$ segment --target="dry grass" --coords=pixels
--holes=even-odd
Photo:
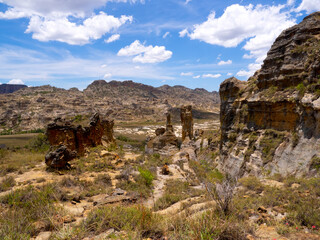
[[[39,189],[30,186],[25,189],[21,189],[13,192],[1,198],[0,199],[0,203],[4,205],[6,210],[0,213],[0,239],[28,239],[32,236],[36,235],[40,230],[44,231],[57,229],[59,224],[54,220],[54,216],[58,216],[60,214],[60,210],[54,207],[54,202],[57,201],[58,195],[57,189],[52,185],[47,185]],[[43,227],[39,229],[35,226],[40,222]]]
[[[1,150],[3,154],[0,154],[0,176],[4,176],[9,173],[20,171],[18,172],[23,172],[34,167],[35,167],[35,165],[40,163],[44,161],[44,158],[45,154],[43,153],[36,152],[32,152],[28,150],[21,150],[13,151],[5,150]]]

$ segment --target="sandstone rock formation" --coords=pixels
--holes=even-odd
[[[190,140],[193,139],[193,123],[192,110],[192,106],[190,105],[186,106],[181,107],[181,111],[180,116],[181,116],[182,132],[182,141],[184,141],[186,137],[189,137]]]
[[[69,150],[66,146],[62,145],[60,145],[57,149],[46,154],[45,158],[45,162],[48,167],[62,169],[60,168],[65,168],[70,166],[69,163],[69,161],[73,160],[77,155],[77,153],[78,152]]]
[[[225,80],[220,87],[221,109],[220,116],[221,126],[220,167],[225,171],[233,175],[242,175],[250,173],[257,175],[279,173],[283,175],[294,174],[300,175],[304,173],[317,174],[315,169],[309,170],[313,160],[320,154],[320,39],[320,11],[305,18],[301,23],[282,32],[270,49],[262,67],[255,75],[245,82],[232,78]]]
[[[92,117],[90,123],[88,127],[76,126],[73,125],[69,122],[65,121],[60,118],[56,119],[54,123],[49,124],[47,128],[47,134],[50,145],[53,146],[63,145],[72,151],[76,151],[78,155],[84,155],[86,147],[94,147],[102,144],[102,139],[103,135],[106,142],[110,142],[114,141],[113,134],[113,121],[103,120],[100,119],[100,115],[96,113]]]
[[[152,153],[157,152],[162,149],[166,147],[173,147],[175,150],[178,146],[178,138],[175,136],[173,128],[171,121],[171,116],[168,112],[166,115],[167,117],[166,128],[157,128],[155,132],[157,136],[147,142],[146,149],[146,153]]]
[[[65,118],[76,123],[78,119],[88,121],[91,115],[98,111],[103,116],[120,121],[146,121],[153,122],[162,121],[163,115],[167,112],[171,112],[176,119],[180,118],[179,113],[179,109],[181,105],[193,104],[198,107],[194,110],[198,118],[204,117],[209,118],[216,115],[219,111],[219,97],[217,92],[209,92],[203,89],[190,89],[180,86],[171,87],[166,85],[158,88],[129,81],[118,82],[116,81],[107,82],[103,80],[97,80],[90,84],[85,90],[81,91],[75,88],[67,90],[50,86],[30,87],[24,88],[11,94],[0,94],[0,132],[11,129],[15,132],[27,130],[32,130],[40,128],[44,129],[48,124],[58,117]]]

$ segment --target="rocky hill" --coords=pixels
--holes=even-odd
[[[26,85],[18,84],[1,84],[0,87],[0,94],[5,94],[12,93],[19,90],[20,89],[28,87]]]
[[[270,49],[262,67],[255,75],[245,82],[232,78],[226,80],[220,85],[221,108],[220,116],[221,124],[221,141],[220,152],[221,168],[233,175],[243,175],[249,173],[257,175],[266,174],[264,175],[279,173],[283,175],[295,174],[300,175],[305,173],[316,174],[320,167],[320,58],[320,11],[305,18],[301,23],[282,32]]]
[[[184,105],[193,105],[196,118],[208,118],[216,116],[219,111],[219,94],[216,92],[209,92],[203,89],[197,89],[193,90],[180,86],[171,87],[166,85],[158,88],[130,81],[119,82],[115,81],[107,82],[103,80],[96,80],[83,91],[73,88],[67,90],[50,86],[30,87],[22,89],[12,94],[8,94],[0,95],[0,132],[12,129],[15,131],[31,130],[43,128],[50,122],[58,117],[73,119],[76,121],[84,120],[96,112],[100,112],[103,117],[107,117],[119,121],[125,121],[156,122],[163,119],[167,111],[175,113],[177,109]]]

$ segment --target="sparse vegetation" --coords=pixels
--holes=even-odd
[[[54,206],[54,203],[57,199],[57,195],[56,188],[52,185],[47,185],[38,189],[30,186],[25,189],[17,190],[1,198],[0,199],[0,203],[5,205],[7,210],[1,213],[0,222],[0,239],[28,239],[41,231],[59,229],[59,222],[58,218],[62,216],[60,210]],[[36,227],[40,221],[42,226],[40,230]]]
[[[155,204],[154,208],[156,211],[159,210],[164,209],[179,201],[180,201],[189,197],[192,197],[200,195],[203,191],[195,189],[190,186],[188,182],[184,182],[179,180],[171,180],[166,182],[165,192],[164,193],[162,197],[155,202]]]
[[[269,129],[267,130],[266,130],[260,142],[260,145],[262,152],[263,163],[265,164],[271,161],[272,161],[275,151],[279,145],[283,142],[285,134],[283,133],[275,130]]]
[[[311,162],[310,169],[316,169],[318,172],[320,169],[320,157],[316,155],[312,157]]]
[[[0,183],[0,192],[3,192],[9,190],[16,185],[15,179],[11,176],[7,177],[5,177]]]

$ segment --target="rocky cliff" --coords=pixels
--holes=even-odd
[[[174,119],[179,119],[179,112],[175,111],[183,105],[192,105],[196,106],[194,110],[196,118],[209,118],[216,115],[219,111],[219,96],[217,92],[209,92],[203,89],[197,89],[193,90],[180,86],[171,87],[166,85],[158,88],[129,81],[119,82],[115,81],[107,82],[103,80],[96,80],[83,91],[74,88],[67,90],[50,86],[30,87],[22,89],[14,93],[0,95],[0,132],[5,130],[12,129],[15,131],[28,130],[43,128],[50,122],[59,117],[77,122],[85,120],[89,121],[90,116],[95,112],[99,112],[101,116],[120,121],[145,121],[154,122],[161,121],[167,112],[172,112]]]
[[[279,173],[283,175],[296,174],[316,174],[320,167],[320,57],[320,11],[305,18],[301,23],[282,32],[270,49],[261,69],[246,82],[231,78],[224,81],[220,87],[221,109],[220,113],[221,129],[220,165],[223,170],[233,175],[241,176],[249,173],[257,175]]]
[[[6,94],[15,92],[19,90],[20,89],[28,87],[26,85],[18,84],[1,84],[0,87],[0,94]]]

